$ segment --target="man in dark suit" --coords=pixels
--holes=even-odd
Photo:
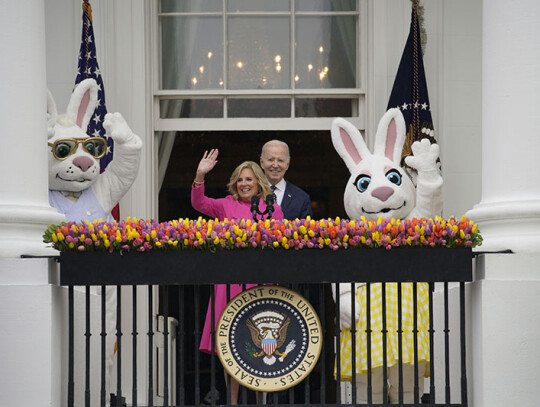
[[[312,215],[310,198],[307,193],[284,179],[285,174],[290,165],[290,156],[289,149],[286,143],[278,140],[271,140],[263,145],[260,160],[261,167],[264,171],[277,199],[277,203],[281,206],[285,219],[289,219],[293,220],[297,218],[302,219]]]

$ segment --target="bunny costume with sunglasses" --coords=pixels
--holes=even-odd
[[[400,164],[402,148],[406,137],[405,122],[399,109],[389,109],[380,121],[375,138],[374,153],[370,152],[358,130],[352,124],[341,118],[336,118],[332,124],[331,134],[334,147],[345,163],[351,174],[344,193],[344,207],[350,219],[366,218],[374,221],[380,217],[397,219],[431,217],[440,216],[442,211],[442,188],[443,182],[437,162],[440,147],[426,139],[413,143],[412,148],[413,155],[406,158],[404,162],[417,172],[416,187]],[[351,380],[353,366],[357,374],[357,403],[367,403],[367,318],[370,317],[371,331],[372,403],[383,403],[383,367],[386,362],[389,385],[388,396],[391,403],[398,403],[399,373],[398,368],[400,358],[403,365],[403,395],[405,403],[414,403],[414,292],[412,283],[401,283],[401,311],[402,346],[401,353],[399,345],[398,284],[386,282],[386,336],[383,330],[382,283],[370,284],[370,316],[366,314],[367,293],[365,284],[356,284],[354,293],[351,292],[351,284],[341,284],[339,289],[340,301],[340,324],[342,331],[340,346],[341,356],[340,372],[342,380]],[[417,309],[418,371],[419,397],[423,392],[423,376],[429,376],[429,287],[427,283],[418,283],[416,297]],[[351,325],[353,321],[351,302],[355,301],[354,323],[356,330],[356,344],[352,344]],[[356,346],[356,361],[352,360],[352,346]],[[386,339],[386,359],[384,355],[383,339]]]
[[[89,137],[86,132],[89,123],[98,104],[98,85],[94,79],[87,79],[80,82],[74,90],[65,114],[59,115],[52,94],[48,94],[47,106],[49,159],[49,204],[65,215],[67,221],[79,222],[84,220],[93,221],[101,219],[112,221],[111,211],[129,189],[136,178],[139,164],[142,141],[132,131],[119,113],[106,114],[103,125],[107,132],[107,137],[112,137],[114,144],[114,158],[109,164],[104,172],[100,174],[100,158],[106,153],[107,145],[104,139],[97,137]],[[106,387],[108,388],[114,356],[114,335],[116,324],[116,288],[108,285],[105,289],[106,309],[107,353],[106,364]]]
[[[71,97],[65,114],[58,115],[56,105],[50,93],[47,100],[48,120],[49,170],[49,203],[65,215],[68,221],[111,219],[110,212],[130,188],[136,177],[139,165],[142,142],[132,131],[119,113],[106,114],[103,125],[107,132],[107,137],[112,137],[115,146],[114,157],[104,172],[100,173],[100,158],[106,154],[107,145],[104,139],[97,137],[89,137],[85,132],[98,104],[98,86],[94,79],[86,79],[78,84]]]

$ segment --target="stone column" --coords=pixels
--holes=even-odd
[[[533,0],[510,1],[504,0],[483,0],[483,71],[482,200],[467,215],[477,222],[485,243],[478,250],[493,251],[511,249],[515,254],[485,254],[476,258],[475,281],[470,285],[471,349],[471,405],[478,407],[500,407],[512,405],[538,405],[540,397],[540,373],[538,366],[540,359],[540,317],[537,311],[540,294],[540,177],[540,141],[538,125],[540,121],[540,48],[538,44],[540,33],[540,2]]]
[[[38,258],[17,259],[13,258],[0,258],[0,342],[2,346],[2,361],[0,365],[0,406],[65,406],[66,396],[62,397],[62,385],[67,383],[67,347],[65,323],[67,319],[67,306],[66,298],[61,296],[62,288],[52,284],[50,280],[58,275],[57,266],[52,259]]]
[[[18,257],[23,254],[52,254],[52,249],[47,250],[42,242],[43,232],[49,224],[58,223],[64,220],[64,216],[48,205],[48,175],[46,121],[46,74],[44,0],[29,0],[27,1],[2,1],[0,16],[0,95],[0,142],[2,155],[0,162],[0,257]]]
[[[515,252],[540,252],[540,63],[540,47],[537,42],[540,35],[540,2],[533,0],[510,2],[503,0],[485,0],[483,4],[483,68],[482,167],[482,200],[467,215],[477,222],[485,240],[480,250],[491,251],[509,249]]]

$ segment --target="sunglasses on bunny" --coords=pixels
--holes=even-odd
[[[91,137],[80,139],[72,138],[64,138],[56,140],[54,143],[48,143],[48,145],[52,147],[52,152],[54,157],[59,160],[64,160],[77,151],[79,143],[81,144],[84,150],[95,158],[98,159],[104,156],[106,152],[107,146],[106,139],[99,137]]]

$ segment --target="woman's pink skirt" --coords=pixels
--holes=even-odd
[[[207,353],[211,353],[212,349],[211,326],[211,299],[208,305],[207,313],[199,347],[200,351]],[[227,292],[225,284],[219,284],[214,286],[215,300],[215,321],[214,328],[216,328],[220,316],[227,304]],[[242,292],[242,285],[238,284],[230,284],[230,299],[234,298],[238,293]],[[247,284],[245,289],[248,289],[256,286],[256,284]]]

